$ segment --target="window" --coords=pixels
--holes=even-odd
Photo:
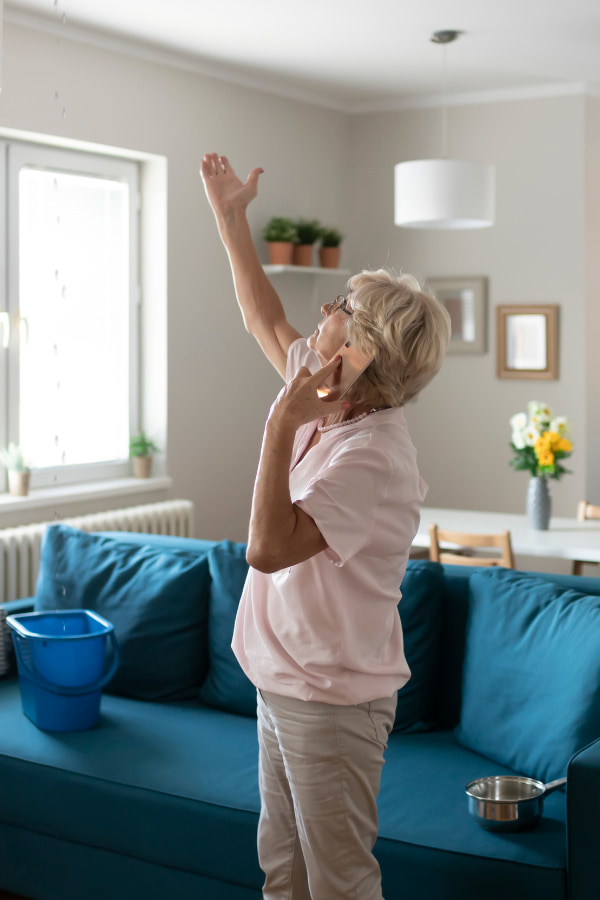
[[[139,197],[137,164],[128,160],[25,143],[4,144],[7,221],[7,305],[0,308],[9,314],[0,319],[0,362],[6,374],[7,391],[0,398],[0,438],[2,444],[19,444],[32,465],[32,488],[118,477],[129,473],[128,453],[129,435],[139,429],[138,350],[139,315],[138,228]]]

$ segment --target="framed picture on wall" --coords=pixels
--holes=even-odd
[[[497,369],[497,378],[514,379],[554,380],[558,378],[558,305],[501,305],[496,308]]]
[[[483,277],[455,277],[451,278],[435,278],[427,279],[427,285],[436,297],[446,308],[450,315],[451,325],[451,335],[448,353],[455,354],[478,354],[486,352],[486,337],[487,279]]]

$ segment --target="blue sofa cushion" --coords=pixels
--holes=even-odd
[[[600,597],[580,594],[524,573],[498,569],[478,572],[471,577],[464,669],[462,711],[456,735],[461,744],[501,764],[543,781],[549,781],[566,775],[567,765],[572,755],[600,735]]]
[[[248,570],[245,544],[221,541],[208,553],[208,563],[211,579],[209,609],[209,670],[199,692],[199,698],[201,702],[215,708],[245,716],[256,716],[256,689],[242,670],[231,648],[235,618]]]
[[[35,602],[36,610],[72,609],[79,608],[94,610],[113,623],[121,654],[121,662],[116,674],[107,687],[107,692],[148,701],[182,699],[195,696],[208,668],[208,609],[209,573],[206,555],[158,546],[153,547],[88,533],[64,525],[53,525],[47,528],[43,542]]]
[[[442,612],[444,592],[444,578],[443,567],[438,563],[426,561],[409,560],[401,588],[402,595],[399,608],[403,631],[405,655],[411,671],[411,679],[399,692],[393,731],[413,732],[430,730],[435,725],[442,626]]]

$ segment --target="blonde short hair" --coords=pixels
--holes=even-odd
[[[407,274],[398,275],[386,268],[358,273],[349,280],[350,304],[353,314],[348,323],[348,338],[361,350],[375,353],[375,359],[355,384],[352,394],[354,405],[383,405],[395,407],[402,406],[419,394],[438,372],[444,360],[450,337],[450,318],[446,309],[434,296],[423,289],[416,278]]]

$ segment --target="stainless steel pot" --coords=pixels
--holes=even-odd
[[[469,813],[482,828],[491,831],[503,832],[518,831],[533,827],[543,814],[543,798],[566,783],[567,779],[562,778],[547,784],[527,777],[502,775],[477,779],[466,786]]]

